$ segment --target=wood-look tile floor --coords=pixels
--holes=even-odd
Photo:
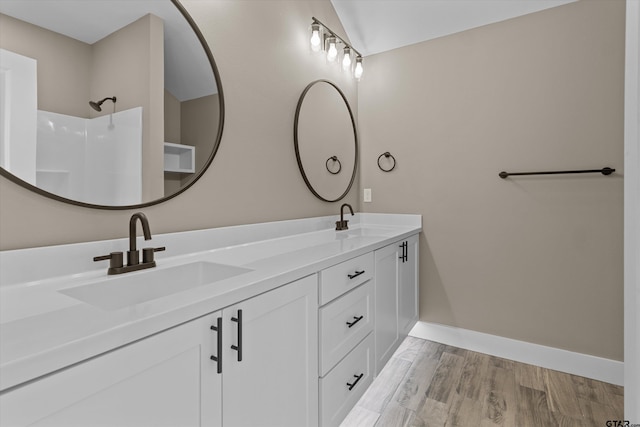
[[[402,344],[374,382],[343,422],[341,427],[396,427],[457,426],[472,427],[505,426],[528,427],[566,426],[577,427],[605,427],[607,420],[623,420],[623,388],[603,382],[516,362],[420,339],[408,337]]]

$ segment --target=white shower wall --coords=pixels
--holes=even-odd
[[[37,127],[36,171],[36,183],[39,188],[66,198],[93,204],[106,205],[127,205],[140,203],[142,191],[142,107],[88,119],[38,110]]]
[[[35,128],[37,101],[37,61],[33,59],[4,49],[0,49],[0,166],[30,184],[35,184],[36,176],[35,156],[36,146],[36,132]]]

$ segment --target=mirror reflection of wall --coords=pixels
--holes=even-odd
[[[216,77],[213,59],[177,0],[127,1],[127,10],[121,10],[113,0],[93,0],[89,2],[66,2],[51,0],[35,0],[29,1],[3,0],[0,4],[0,49],[33,61],[36,77],[32,79],[28,114],[19,113],[16,105],[7,102],[26,97],[12,95],[2,86],[0,97],[5,115],[9,112],[22,123],[23,134],[16,133],[17,126],[9,126],[15,135],[0,143],[0,164],[3,174],[20,184],[29,184],[57,196],[96,207],[114,207],[153,203],[182,191],[198,178],[210,163],[219,143],[223,103]],[[135,112],[139,115],[140,131],[120,132],[133,120],[122,115]],[[86,139],[73,143],[65,132],[75,134],[85,132]],[[106,98],[100,112],[89,107],[89,101],[96,102]],[[87,124],[101,117],[107,120],[103,127]],[[90,186],[90,182],[109,182],[112,188]],[[20,160],[4,155],[10,151],[24,153]],[[91,153],[102,156],[102,161],[89,161]],[[33,146],[29,155],[17,147]],[[0,68],[6,71],[4,54],[0,60]],[[85,181],[83,192],[74,182]],[[89,149],[96,141],[103,145]],[[19,167],[21,163],[29,164],[29,168]],[[26,142],[37,138],[38,143]],[[0,116],[0,127],[5,121]],[[105,155],[114,161],[105,161]]]
[[[296,152],[302,175],[310,189],[316,196],[326,201],[336,201],[345,196],[351,186],[355,175],[357,156],[357,139],[354,119],[344,94],[332,82],[319,80],[307,86],[299,101],[296,116]],[[330,159],[336,157],[340,165]]]
[[[30,184],[64,197],[99,204],[135,204],[141,201],[141,167],[142,111],[140,107],[102,117],[87,118],[37,109],[37,60],[0,48],[0,61],[3,69],[0,75],[2,82],[2,119],[0,123],[0,165]]]
[[[210,136],[216,134],[219,126],[220,108],[220,102],[218,93],[193,99],[181,101],[165,89],[164,107],[165,123],[165,142],[186,145],[194,147],[195,153],[211,153],[215,140]],[[195,177],[195,173],[186,173],[165,171],[165,194],[171,194],[190,183]],[[194,168],[196,172],[204,167],[208,156],[196,156]]]
[[[162,42],[163,38],[163,21],[149,14],[91,45],[29,23],[4,15],[0,24],[4,28],[6,24],[11,30],[11,37],[2,37],[2,46],[14,52],[34,59],[37,64],[37,81],[33,83],[37,90],[37,110],[47,117],[38,134],[38,139],[54,134],[40,145],[58,144],[58,150],[48,149],[47,161],[40,160],[35,163],[51,163],[51,158],[57,153],[60,160],[57,168],[40,169],[36,174],[36,186],[59,195],[88,203],[105,204],[138,204],[144,199],[162,197],[165,189],[153,183],[162,182],[163,164],[153,159],[163,159],[162,130],[153,129],[155,123],[162,123],[162,110],[154,106],[152,100],[153,84],[162,89],[164,79],[149,79],[152,70],[163,70]],[[91,119],[112,114],[115,109],[107,105],[100,113],[89,106],[89,100],[98,100],[116,93],[123,94],[118,96],[117,111],[141,108],[142,132],[135,132],[137,139],[131,139],[130,132],[120,144],[131,149],[120,152],[115,134],[122,128],[116,115],[112,116],[101,134],[89,135],[88,141],[99,141],[102,146],[112,140],[112,150],[91,144],[95,149],[76,156],[84,165],[73,164],[71,168],[63,166],[69,158],[69,142],[63,135],[73,119]],[[91,167],[103,163],[89,153],[109,152],[115,166],[107,169]],[[133,197],[119,195],[117,190],[121,181],[140,188]],[[88,186],[85,191],[78,191],[75,183],[82,180],[87,183],[100,182],[106,185]],[[132,170],[117,166],[133,163],[133,156],[138,159]],[[77,177],[80,170],[87,170],[87,177]],[[78,122],[73,133],[81,132],[82,125]],[[155,55],[149,54],[160,43]],[[36,159],[44,157],[37,152]],[[51,179],[58,182],[52,186]],[[84,144],[75,145],[80,149]]]

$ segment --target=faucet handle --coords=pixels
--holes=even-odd
[[[154,252],[165,251],[167,247],[159,247],[155,248],[151,247],[146,247],[148,248],[143,248],[143,257],[142,261],[143,263],[147,263],[154,262]]]
[[[348,229],[348,220],[342,220],[340,221],[336,221],[336,229],[337,231],[346,230]]]
[[[110,260],[110,268],[119,268],[123,267],[123,252],[112,252],[108,255],[98,256],[93,258],[94,263],[95,262],[105,260]]]

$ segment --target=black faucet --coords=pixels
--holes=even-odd
[[[129,226],[129,250],[127,253],[127,266],[123,265],[123,252],[113,252],[108,255],[93,257],[94,261],[110,260],[110,266],[108,270],[109,275],[119,274],[153,267],[157,266],[154,260],[154,252],[163,251],[167,248],[163,247],[154,248],[152,247],[143,248],[142,264],[140,261],[139,252],[136,245],[136,223],[138,219],[141,223],[145,240],[151,240],[151,234],[147,217],[141,212],[133,214],[130,219]]]
[[[340,221],[336,221],[336,230],[340,231],[341,230],[347,230],[348,228],[348,220],[344,220],[344,207],[348,207],[353,217],[354,213],[352,208],[349,204],[345,203],[341,206],[341,212]]]
[[[139,264],[139,252],[136,247],[136,235],[137,237],[136,226],[137,220],[140,220],[142,227],[145,240],[151,240],[151,234],[147,218],[142,212],[138,212],[133,214],[130,219],[129,226],[129,250],[127,253],[127,264],[130,266]]]

